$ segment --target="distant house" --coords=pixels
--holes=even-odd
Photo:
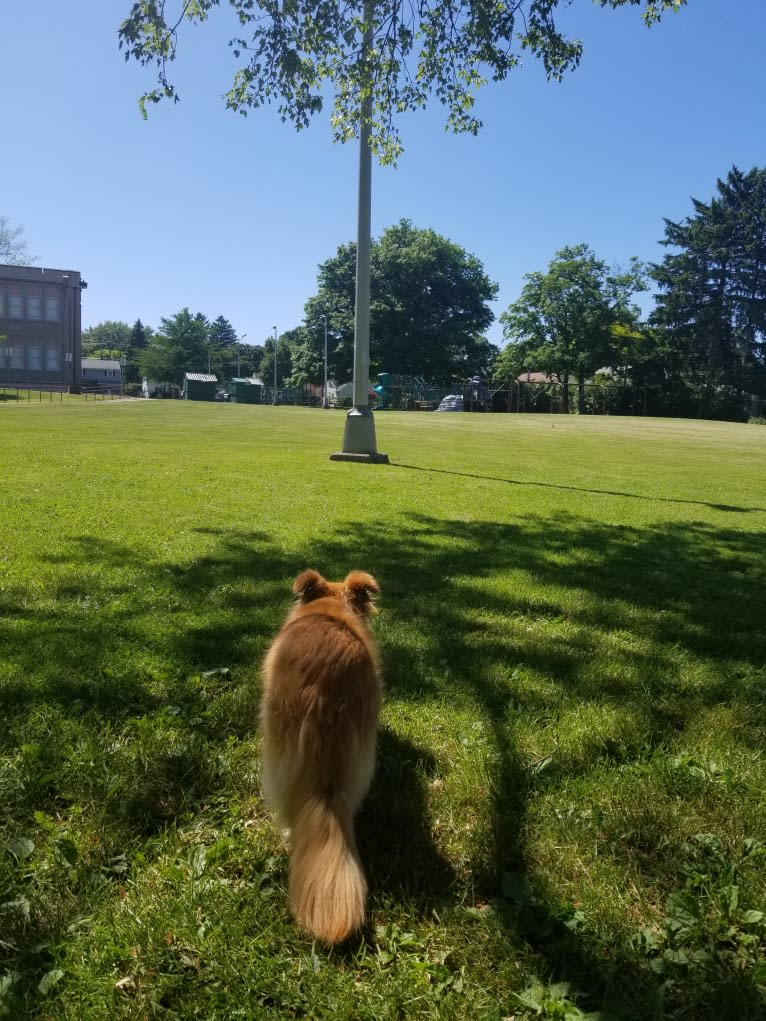
[[[5,384],[38,387],[79,389],[80,383],[81,327],[81,291],[88,286],[77,271],[6,265],[0,265],[0,336],[5,338],[0,345],[0,379]]]
[[[82,358],[81,363],[81,383],[83,387],[98,387],[112,389],[120,389],[122,384],[122,369],[119,361],[111,359]]]
[[[182,395],[185,400],[208,401],[215,401],[218,387],[218,379],[214,374],[186,372],[184,376]]]

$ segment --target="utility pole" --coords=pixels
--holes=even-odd
[[[276,324],[273,328],[274,332],[274,382],[273,405],[278,405],[277,390],[277,342],[278,344],[277,335],[277,327]]]
[[[328,396],[328,320],[326,312],[324,315],[324,381],[322,407],[326,409],[329,407]]]

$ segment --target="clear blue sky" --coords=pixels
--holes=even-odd
[[[152,108],[148,123],[140,118],[136,98],[154,82],[150,71],[125,63],[117,47],[117,26],[130,9],[130,0],[3,0],[0,10],[0,89],[3,127],[0,212],[22,227],[38,265],[79,270],[90,284],[83,296],[83,326],[113,319],[151,324],[187,306],[212,318],[223,314],[251,344],[301,323],[304,302],[315,290],[317,265],[355,237],[357,149],[332,144],[326,116],[298,134],[269,108],[243,117],[226,110],[221,99],[236,65],[225,43],[231,34],[228,6],[203,27],[186,31],[173,74],[183,101]],[[373,178],[373,235],[406,216],[418,227],[431,227],[478,256],[500,288],[496,315],[520,295],[524,273],[545,268],[558,248],[585,241],[609,264],[662,258],[663,217],[680,220],[691,211],[690,195],[707,200],[733,163],[743,170],[766,165],[766,1],[697,0],[648,31],[635,8],[614,12],[577,0],[563,15],[585,44],[582,66],[561,84],[548,83],[531,58],[504,83],[486,87],[477,105],[485,127],[477,138],[445,134],[442,110],[436,104],[402,123],[405,152],[396,169],[375,167]],[[502,341],[498,322],[488,332],[495,343]]]

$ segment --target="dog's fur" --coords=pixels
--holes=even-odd
[[[261,717],[263,733],[263,787],[265,799],[291,834],[289,893],[292,911],[300,927],[329,946],[341,942],[360,928],[364,920],[367,885],[355,843],[353,817],[369,787],[374,772],[376,735],[382,690],[377,653],[366,618],[375,611],[370,597],[380,590],[373,576],[359,571],[351,572],[342,583],[330,583],[311,569],[298,576],[292,588],[299,599],[270,648],[265,659]]]

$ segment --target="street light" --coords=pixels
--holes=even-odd
[[[322,407],[328,409],[329,405],[327,392],[328,386],[328,320],[326,312],[324,315],[324,382]]]
[[[278,402],[277,395],[277,327],[276,324],[273,328],[274,332],[274,384],[273,405],[277,405]]]
[[[388,456],[377,451],[374,420],[369,404],[370,249],[371,245],[371,150],[370,146],[373,111],[373,99],[372,80],[367,80],[364,84],[360,115],[360,147],[358,201],[354,352],[353,369],[353,405],[346,418],[342,451],[330,455],[330,460],[376,463],[388,463]],[[365,68],[372,78],[369,66],[373,37],[373,0],[364,0],[364,32],[362,46]]]
[[[237,377],[240,378],[240,343],[247,337],[247,333],[243,333],[242,336],[237,338],[236,346],[237,354]]]

